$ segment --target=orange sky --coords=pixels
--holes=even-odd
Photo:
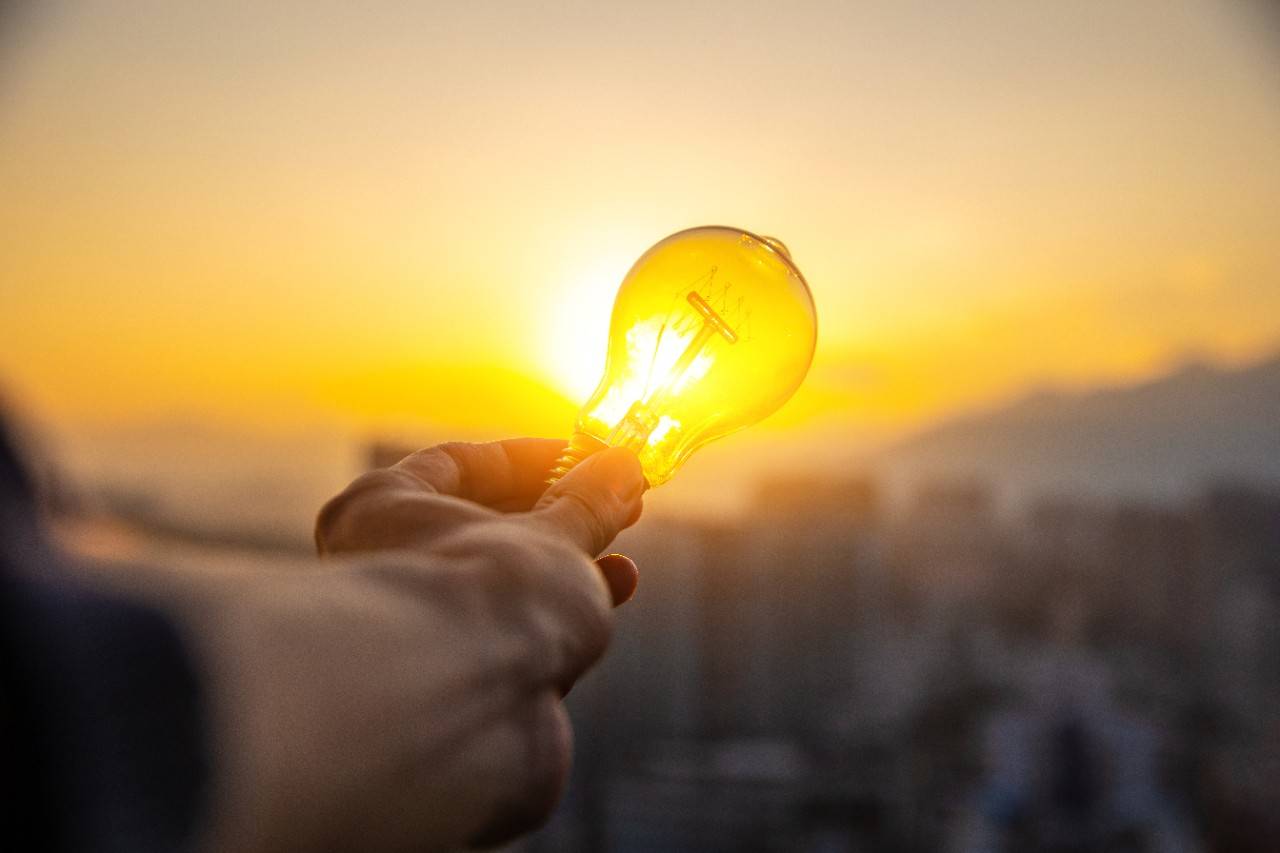
[[[249,429],[330,423],[365,432],[426,429],[447,434],[566,433],[599,368],[612,292],[632,261],[661,236],[698,223],[730,223],[783,238],[812,285],[820,317],[819,350],[810,382],[766,430],[854,427],[893,432],[1044,384],[1086,385],[1140,379],[1192,353],[1228,362],[1254,358],[1280,346],[1280,52],[1243,5],[1221,2],[978,3],[965,14],[939,3],[635,4],[390,3],[367,15],[362,4],[315,2],[181,4],[127,0],[79,3],[19,20],[0,70],[0,383],[46,422],[70,425],[201,418]]]

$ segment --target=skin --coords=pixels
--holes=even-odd
[[[528,438],[482,444],[448,443],[414,453],[390,468],[368,472],[322,508],[316,528],[317,549],[322,556],[425,545],[461,525],[493,520],[498,513],[520,513],[520,520],[572,540],[589,554],[602,552],[619,531],[638,521],[645,484],[635,457],[625,450],[610,450],[562,484],[547,490],[544,478],[565,446],[561,440]],[[616,605],[624,603],[633,595],[638,576],[634,562],[621,554],[609,554],[597,560]],[[590,484],[582,479],[597,471]]]
[[[635,564],[621,554],[594,559],[620,531],[639,518],[644,481],[634,455],[610,449],[590,457],[548,490],[542,482],[564,443],[552,440],[518,439],[490,444],[446,444],[415,453],[391,468],[365,474],[327,504],[317,517],[316,538],[323,565],[235,584],[194,581],[169,598],[207,674],[215,775],[203,847],[210,850],[443,850],[501,842],[543,823],[560,797],[569,771],[572,735],[561,697],[604,652],[611,632],[612,608],[632,596],[638,579]]]

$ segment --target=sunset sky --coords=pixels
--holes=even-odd
[[[1133,381],[1165,371],[1189,356],[1239,364],[1280,348],[1280,42],[1256,4],[1225,2],[738,3],[184,3],[126,1],[55,4],[9,19],[0,67],[0,387],[31,415],[56,426],[198,419],[254,431],[333,423],[363,433],[419,429],[448,434],[564,433],[599,372],[612,293],[633,260],[660,237],[693,224],[728,223],[783,238],[812,286],[819,313],[819,351],[809,383],[765,429],[775,435],[816,427],[893,433],[1046,385],[1076,387]]]

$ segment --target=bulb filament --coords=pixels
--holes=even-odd
[[[665,380],[651,391],[645,398],[632,404],[626,415],[609,436],[608,443],[613,446],[623,446],[638,451],[646,442],[658,423],[659,417],[672,390],[697,357],[715,335],[720,334],[731,346],[739,340],[738,334],[697,291],[689,291],[686,299],[703,321],[700,329],[685,348],[668,372]]]

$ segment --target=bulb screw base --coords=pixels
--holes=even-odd
[[[553,485],[562,478],[571,470],[589,456],[608,447],[606,443],[590,435],[580,432],[575,432],[557,460],[554,464],[545,482],[549,486]]]

